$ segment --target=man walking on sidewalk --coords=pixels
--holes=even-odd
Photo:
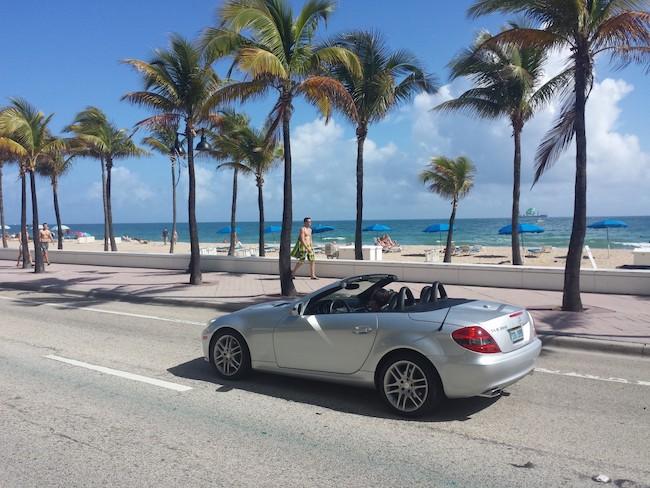
[[[51,231],[50,231],[47,223],[43,223],[42,228],[39,232],[41,247],[44,259],[48,266],[50,265],[48,252],[50,243],[53,242],[53,237]]]
[[[312,235],[312,221],[310,217],[304,217],[304,224],[300,231],[298,239],[291,253],[291,256],[299,260],[293,270],[292,275],[294,279],[297,271],[306,259],[310,264],[310,279],[317,280],[318,278],[315,273],[315,256],[313,248]]]

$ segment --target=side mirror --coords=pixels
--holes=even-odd
[[[298,302],[293,306],[291,311],[291,315],[296,316],[300,316],[303,314],[304,310],[304,303],[300,302]]]

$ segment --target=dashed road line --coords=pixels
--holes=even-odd
[[[543,368],[535,368],[534,371],[538,373],[550,374],[554,375],[587,379],[599,381],[642,386],[650,386],[650,381],[634,380],[629,380],[624,378],[612,377],[602,377],[595,375],[572,372],[564,372],[559,370],[555,370]]]
[[[56,303],[50,303],[38,300],[0,296],[0,299],[11,301],[29,303],[35,303],[46,306],[89,311],[99,313],[145,319],[184,324],[193,325],[205,325],[205,323],[180,319],[172,318],[118,311],[89,307]]]
[[[55,355],[46,355],[45,358],[76,366],[106,374],[144,383],[180,392],[184,392],[192,389],[191,387],[158,379],[148,377],[136,374],[84,362]]]

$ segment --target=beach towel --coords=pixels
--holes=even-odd
[[[295,245],[291,252],[291,256],[302,261],[306,259],[309,261],[314,261],[315,257],[314,252],[312,248],[307,248],[299,239]]]

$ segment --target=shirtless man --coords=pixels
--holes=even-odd
[[[43,228],[39,232],[41,247],[44,259],[48,266],[50,265],[48,253],[50,243],[53,242],[53,237],[51,231],[50,231],[47,223],[43,223]]]
[[[297,271],[304,262],[306,260],[308,260],[310,265],[310,279],[317,280],[318,278],[315,273],[315,258],[312,240],[312,221],[310,217],[305,217],[303,226],[300,231],[298,239],[291,253],[291,256],[299,260],[292,272],[292,277],[294,278]]]

